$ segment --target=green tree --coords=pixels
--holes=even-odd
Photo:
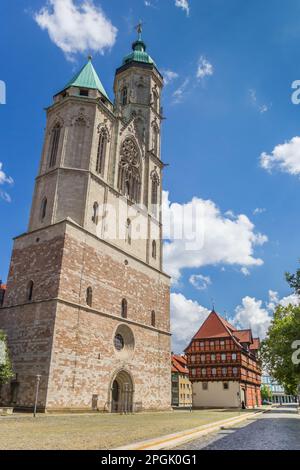
[[[284,386],[287,393],[292,394],[296,394],[300,383],[300,305],[295,306],[291,305],[285,307],[278,305],[275,311],[273,320],[268,331],[266,339],[262,343],[261,351],[262,359],[269,372],[280,384]],[[300,297],[300,269],[294,274],[286,273],[286,279],[296,295]]]
[[[0,332],[0,386],[8,383],[11,378],[12,378],[14,374],[13,373],[12,366],[9,355],[7,342],[7,338],[5,334],[1,329]]]
[[[285,274],[287,282],[297,295],[300,296],[300,269],[298,269],[295,274],[288,273],[288,272]]]
[[[272,393],[270,387],[267,385],[263,384],[261,387],[261,394],[262,400],[271,401],[272,399]]]

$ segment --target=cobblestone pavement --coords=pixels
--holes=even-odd
[[[226,428],[215,434],[189,443],[179,448],[185,450],[300,450],[300,416],[297,412],[297,408],[292,405],[287,405],[275,408],[256,419],[251,419],[237,427]]]

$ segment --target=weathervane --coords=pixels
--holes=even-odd
[[[138,40],[141,40],[142,38],[142,34],[144,23],[140,20],[138,24],[135,28],[138,34]]]

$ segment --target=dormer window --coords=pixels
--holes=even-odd
[[[85,89],[80,89],[80,93],[79,91],[80,96],[87,97],[89,96],[89,90]]]

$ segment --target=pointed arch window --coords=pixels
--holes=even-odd
[[[125,86],[124,86],[121,91],[121,103],[123,106],[127,105],[128,97],[128,88]]]
[[[61,131],[61,127],[59,123],[57,123],[52,130],[51,134],[50,147],[49,168],[53,168],[56,164],[58,151],[60,138]]]
[[[139,151],[137,145],[133,139],[127,138],[123,143],[121,150],[121,156],[119,165],[118,188],[121,193],[132,201],[136,203],[140,203],[141,181],[141,165]]]
[[[93,213],[92,220],[96,225],[98,224],[99,216],[99,205],[96,201],[93,206]]]
[[[156,241],[153,240],[152,245],[152,258],[156,260],[157,256],[157,248]]]
[[[86,293],[86,304],[90,307],[92,307],[93,299],[93,291],[91,287],[88,287]]]
[[[32,280],[28,283],[27,290],[27,299],[28,301],[32,301],[33,297],[34,283]]]
[[[156,326],[156,314],[154,310],[151,312],[151,326],[154,327]]]
[[[46,197],[42,200],[41,207],[41,221],[45,221],[44,220],[47,214],[47,208],[48,202]]]
[[[154,125],[152,128],[152,150],[156,156],[158,156],[159,150],[159,131],[157,125]]]
[[[103,176],[105,168],[106,152],[107,148],[108,138],[107,133],[105,129],[102,129],[100,132],[99,139],[97,155],[96,170],[97,173]]]
[[[158,208],[158,189],[160,184],[160,180],[157,172],[156,169],[151,173],[152,186],[151,187],[151,201],[152,211],[153,215],[157,216]]]
[[[122,300],[121,307],[121,314],[122,318],[126,319],[128,315],[128,304],[126,299],[125,298]]]

